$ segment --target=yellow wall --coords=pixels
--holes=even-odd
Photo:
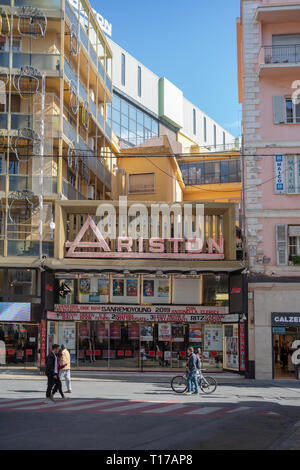
[[[171,158],[169,157],[150,157],[141,157],[123,157],[119,158],[118,168],[126,170],[126,194],[129,200],[144,201],[145,199],[149,200],[170,202],[177,201],[182,201],[182,190],[177,180],[176,173],[172,165]],[[143,173],[155,173],[155,193],[133,194],[128,194],[128,175],[133,174],[140,174]],[[117,193],[121,196],[120,178],[118,178],[119,181]]]

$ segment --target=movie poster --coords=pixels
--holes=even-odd
[[[124,280],[122,279],[113,279],[113,296],[117,296],[122,297],[124,296]]]
[[[80,278],[79,281],[79,290],[80,294],[85,295],[90,293],[90,278]]]
[[[109,294],[109,279],[100,279],[102,278],[98,279],[98,294],[101,296],[108,296]]]
[[[141,325],[140,332],[140,340],[143,341],[153,341],[153,329],[152,325],[144,324],[145,325]]]
[[[175,342],[184,342],[184,326],[179,324],[172,324],[172,341]]]
[[[154,297],[154,280],[143,280],[143,296],[146,297]]]
[[[201,342],[202,340],[202,325],[200,324],[196,324],[191,326],[189,326],[189,342]]]
[[[138,294],[138,280],[136,279],[127,279],[126,282],[126,295],[129,297],[136,297]]]
[[[222,325],[205,325],[204,345],[204,349],[208,351],[222,351],[223,349],[223,344]]]
[[[158,340],[161,341],[171,341],[171,323],[159,323],[158,326]]]
[[[169,280],[161,280],[161,278],[158,282],[158,297],[168,298],[169,296]]]

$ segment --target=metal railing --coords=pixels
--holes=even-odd
[[[60,55],[56,54],[36,53],[31,54],[19,52],[13,52],[13,68],[18,68],[25,65],[29,64],[37,68],[42,71],[46,70],[49,71],[55,71],[60,72]]]
[[[281,63],[279,64],[288,63],[300,63],[300,46],[298,43],[297,45],[267,46],[263,46],[262,49],[263,53],[262,60],[264,64],[272,64]]]
[[[72,200],[85,200],[88,199],[84,196],[71,185],[68,181],[63,178],[62,179],[62,193],[67,199]]]

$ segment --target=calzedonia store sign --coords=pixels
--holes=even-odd
[[[48,320],[79,321],[138,321],[146,322],[150,321],[165,322],[212,322],[210,323],[226,321],[226,315],[228,312],[228,307],[213,307],[191,306],[140,306],[116,305],[84,305],[75,304],[71,305],[55,305],[55,312],[48,312],[47,315]]]
[[[272,326],[274,327],[278,326],[291,327],[300,327],[300,312],[298,313],[272,313]]]

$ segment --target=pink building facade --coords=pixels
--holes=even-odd
[[[244,225],[249,263],[248,308],[249,362],[252,376],[259,379],[286,378],[295,378],[296,374],[292,358],[295,343],[300,337],[300,294],[300,1],[277,1],[241,0],[241,16],[237,21],[239,86],[239,99],[243,106],[243,141],[244,179]]]

